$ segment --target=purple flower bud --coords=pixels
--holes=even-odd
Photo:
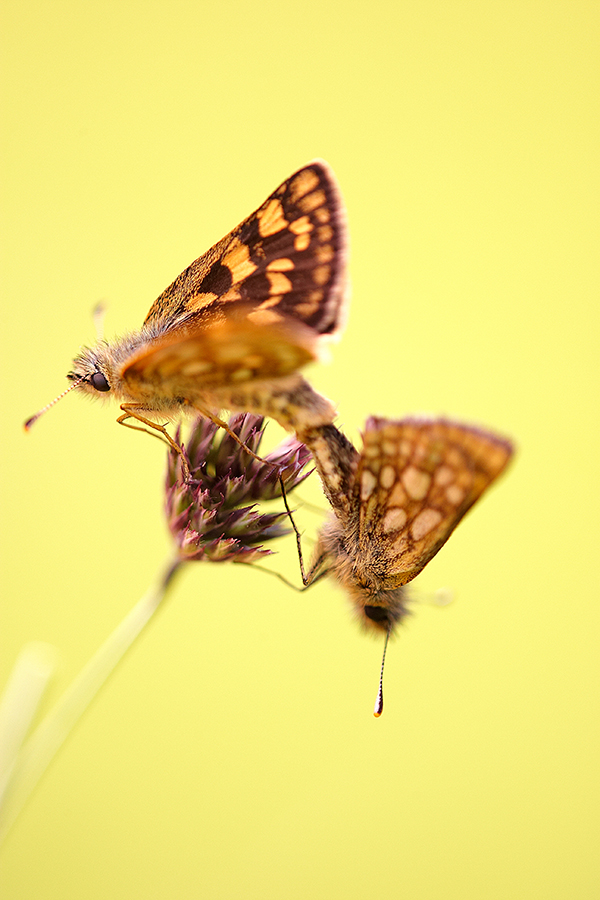
[[[261,460],[254,459],[245,447],[257,455],[264,431],[262,417],[250,414],[240,414],[229,418],[229,428],[245,444],[244,448],[229,434],[205,417],[200,417],[193,422],[187,442],[183,445],[181,439],[181,428],[176,429],[175,441],[182,446],[192,477],[187,481],[181,457],[170,450],[168,457],[165,504],[167,521],[182,560],[195,560],[253,562],[273,552],[262,546],[265,542],[290,532],[291,528],[285,522],[287,512],[259,513],[256,501],[266,501],[281,497],[280,476],[287,495],[311,473],[306,468],[312,457],[304,445],[291,437]]]

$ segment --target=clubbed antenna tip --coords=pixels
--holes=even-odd
[[[72,382],[72,384],[53,400],[25,421],[24,426],[25,432],[29,431],[34,422],[42,416],[47,411],[51,408],[61,399],[83,381],[85,377],[81,377]]]
[[[383,678],[385,659],[391,629],[390,625],[387,631],[384,645],[382,661],[380,675],[378,692],[374,709],[374,717],[378,718],[382,715],[383,709]]]

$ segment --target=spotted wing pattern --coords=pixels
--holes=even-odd
[[[395,421],[372,417],[367,421],[362,452],[353,489],[353,504],[357,541],[357,559],[377,546],[382,550],[382,567],[388,574],[390,588],[407,583],[415,577],[438,551],[468,510],[506,466],[513,451],[510,442],[487,431],[441,419],[435,420],[408,419]]]
[[[260,207],[225,237],[188,267],[157,299],[148,313],[144,325],[164,324],[169,328],[210,320],[226,304],[240,302],[250,304],[256,309],[271,309],[301,322],[312,329],[316,335],[338,336],[345,325],[347,298],[346,266],[347,236],[344,206],[334,175],[325,161],[317,160],[299,170],[277,188]]]
[[[128,358],[121,372],[121,377],[130,391],[143,391],[145,387],[159,384],[163,398],[170,392],[172,398],[182,397],[190,401],[200,390],[241,386],[248,381],[279,379],[291,374],[316,358],[313,338],[308,327],[297,321],[270,311],[265,312],[248,310],[248,303],[224,308],[225,312],[199,328],[174,330],[141,346],[138,351]]]

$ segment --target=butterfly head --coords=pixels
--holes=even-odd
[[[108,344],[100,341],[95,348],[86,348],[74,359],[72,371],[68,373],[67,378],[70,382],[69,387],[31,417],[27,419],[23,426],[27,432],[37,420],[67,394],[74,390],[87,393],[93,396],[109,396],[118,380],[115,374],[111,350]]]
[[[408,615],[406,589],[403,585],[394,586],[386,575],[379,575],[373,571],[366,573],[364,568],[353,566],[348,572],[338,571],[338,577],[345,588],[361,623],[367,630],[376,632],[393,633],[397,625]]]
[[[332,516],[321,529],[316,553],[323,561],[323,568],[333,574],[346,592],[362,625],[368,630],[380,633],[393,633],[397,625],[408,613],[406,606],[406,590],[403,579],[399,578],[391,569],[391,557],[382,543],[370,543],[357,552],[353,530],[345,527],[337,516]]]
[[[72,370],[67,374],[67,378],[76,390],[94,396],[108,396],[113,392],[119,380],[116,373],[111,348],[106,342],[102,341],[91,348],[84,348],[74,360]]]
[[[136,352],[145,347],[150,333],[147,329],[136,333],[127,334],[110,342],[101,339],[92,347],[83,347],[73,361],[72,369],[66,376],[76,390],[94,397],[108,398],[112,397],[120,401],[143,401],[147,398],[142,396],[139,387],[135,395],[125,380],[123,374],[125,364]]]
[[[331,572],[345,589],[357,616],[364,628],[378,634],[384,634],[385,638],[377,697],[374,709],[374,717],[380,717],[383,710],[383,673],[388,642],[396,627],[407,614],[405,580],[393,571],[390,549],[380,542],[358,548],[356,541],[356,528],[347,521],[343,521],[335,514],[321,529],[317,542],[315,562],[312,571],[317,575]]]

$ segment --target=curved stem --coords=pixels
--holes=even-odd
[[[85,666],[51,711],[36,728],[9,766],[5,774],[4,785],[0,785],[0,844],[6,835],[48,766],[63,743],[131,646],[161,606],[175,574],[182,565],[182,560],[176,559],[169,564],[159,582],[142,597]]]

